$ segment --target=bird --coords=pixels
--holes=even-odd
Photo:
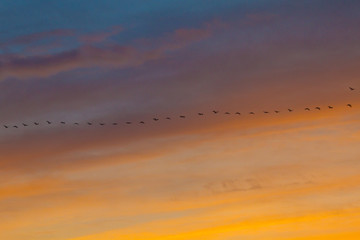
[[[289,112],[292,112],[294,110],[292,109],[288,109]]]
[[[205,115],[202,113],[198,113],[199,116]]]
[[[118,123],[112,123],[112,125],[118,125]]]
[[[53,123],[49,121],[45,121],[49,124]]]
[[[104,126],[106,124],[104,123],[100,123],[101,126]]]
[[[35,122],[34,123],[35,125],[39,125],[39,123]]]
[[[133,122],[126,122],[126,124],[131,124]]]
[[[225,112],[224,114],[229,115],[230,113],[229,112]]]
[[[92,123],[91,122],[87,122],[88,125],[92,125]]]
[[[264,111],[265,115],[266,114],[270,113],[268,111]]]
[[[6,125],[2,125],[5,127],[3,128],[8,128],[8,126]]]
[[[356,90],[354,88],[350,87],[348,88],[352,91]]]
[[[79,123],[75,122],[74,125],[79,125]]]
[[[143,121],[138,122],[141,124],[145,124],[145,122]]]
[[[181,118],[185,118],[185,116],[183,115],[178,116]]]
[[[237,115],[241,115],[241,113],[239,112],[234,113]]]
[[[253,112],[248,113],[254,115],[256,113]]]
[[[347,104],[347,106],[351,108],[353,106],[351,104]]]
[[[27,124],[23,123],[21,124],[25,127],[29,126]]]
[[[319,107],[317,107],[314,109],[321,110],[321,108]]]
[[[156,118],[153,118],[154,121],[158,121],[160,119]]]
[[[14,125],[13,128],[18,128],[18,126]]]
[[[170,117],[166,117],[167,120],[171,120],[171,118]]]
[[[333,109],[333,106],[328,106],[329,109]]]
[[[219,113],[219,111],[213,110],[214,115],[215,114]]]
[[[67,124],[63,121],[59,122],[62,124]]]
[[[310,111],[310,108],[305,108],[306,111]]]
[[[278,113],[281,111],[276,110],[273,112]]]

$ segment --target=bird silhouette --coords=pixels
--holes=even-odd
[[[317,107],[314,109],[321,110],[321,108],[319,107]]]
[[[230,113],[229,112],[225,112],[224,114],[229,115]]]
[[[185,118],[185,116],[183,115],[178,116],[181,118]]]
[[[25,127],[29,126],[27,124],[23,123],[21,124]]]
[[[292,109],[288,109],[289,112],[292,112],[294,110]]]
[[[75,122],[74,125],[79,125],[79,123]]]
[[[153,118],[154,121],[158,121],[160,119],[156,118]]]
[[[3,125],[5,129],[6,128],[10,128],[6,125]]]
[[[205,114],[201,113],[198,113],[199,116],[203,116]]]
[[[126,124],[131,124],[133,122],[126,122]]]
[[[104,123],[100,123],[101,126],[104,126],[106,124]]]
[[[118,125],[118,123],[112,123],[112,125]]]
[[[248,113],[254,115],[256,113],[253,112]]]
[[[347,106],[351,108],[353,106],[351,104],[347,104]]]
[[[67,124],[63,121],[59,122],[62,124]]]
[[[333,106],[328,106],[329,109],[333,109]]]
[[[171,118],[170,117],[166,117],[167,120],[171,120]]]
[[[18,128],[18,126],[14,125],[13,128]]]
[[[34,124],[38,126],[39,124],[40,123],[34,122]]]
[[[214,115],[215,114],[219,113],[219,111],[213,110]]]
[[[237,115],[241,115],[241,113],[239,112],[234,113]]]
[[[49,124],[53,123],[49,121],[45,121]]]
[[[87,122],[88,125],[92,125],[92,123],[91,122]]]
[[[310,111],[310,108],[305,108],[306,111]]]
[[[350,87],[348,88],[352,91],[356,90],[354,88]]]
[[[281,112],[277,110],[273,111],[276,113],[280,113]]]
[[[266,114],[270,113],[268,111],[264,111],[265,115]]]
[[[143,121],[138,122],[141,124],[145,124],[145,122]]]

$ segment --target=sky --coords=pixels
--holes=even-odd
[[[360,69],[360,2],[353,0],[307,0],[301,1],[279,0],[201,0],[195,1],[87,0],[37,1],[1,0],[0,8],[0,239],[15,240],[124,240],[245,240],[360,239],[360,209]]]

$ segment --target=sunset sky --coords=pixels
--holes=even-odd
[[[360,1],[356,0],[159,0],[155,1],[117,0],[0,0],[0,240],[261,240],[306,240],[360,239]]]

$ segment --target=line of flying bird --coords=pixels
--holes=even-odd
[[[3,127],[7,129],[12,128],[27,127],[31,125],[39,126],[41,124],[38,122],[34,122],[30,124],[26,123],[22,123],[21,125],[12,125],[14,126],[8,125],[3,125]],[[113,125],[115,126],[120,124],[116,122],[115,122],[108,124],[107,124],[103,122],[99,122],[101,123],[97,123],[97,124],[101,126],[109,125]],[[88,126],[96,125],[96,123],[90,122],[87,122],[82,125],[90,125]],[[56,123],[53,122],[48,120],[44,122],[47,125],[51,125]],[[218,114],[221,112],[217,110],[212,110],[212,114]],[[202,112],[198,112],[197,115],[199,116],[203,116],[206,114]],[[179,117],[180,119],[184,119],[187,117],[184,115],[180,115]],[[289,107],[286,111],[291,112],[295,110]],[[311,108],[307,107],[303,109],[306,111],[311,111]],[[66,121],[61,121],[60,124],[65,125],[70,123],[64,122]],[[318,106],[313,109],[320,111],[322,107],[318,107]],[[354,107],[353,106],[352,104],[347,104],[346,106],[350,108]],[[279,110],[274,110],[273,112],[277,114],[281,113],[280,112]],[[266,111],[261,112],[264,114],[269,114],[272,112]],[[124,123],[127,124],[132,124],[135,122],[129,121],[128,121]],[[154,121],[158,121],[161,119],[157,118],[153,118],[152,120]],[[329,109],[334,109],[334,107],[329,105],[329,106],[326,107]],[[241,114],[240,112],[236,112],[232,114],[238,115],[242,115]],[[138,124],[145,124],[145,121],[139,121]],[[167,117],[164,119],[168,120],[172,120],[172,118],[171,117]],[[356,90],[354,89],[356,88],[350,87],[348,88],[352,91]],[[75,125],[80,125],[79,121],[72,124]],[[224,112],[225,115],[230,115],[231,113],[229,112]],[[255,115],[255,112],[250,112],[247,114],[254,115]]]

